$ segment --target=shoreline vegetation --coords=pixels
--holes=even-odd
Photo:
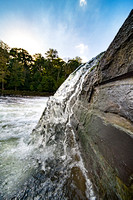
[[[43,97],[47,97],[52,96],[55,94],[50,92],[45,92],[31,91],[21,91],[7,90],[1,90],[0,88],[0,97],[5,96],[3,97],[7,96],[22,97],[29,96],[33,97],[36,96],[40,97],[38,96]]]
[[[49,49],[44,55],[44,56],[39,53],[34,55],[30,55],[27,51],[21,48],[10,48],[7,44],[0,40],[0,95],[1,95],[28,96],[49,96],[55,93],[60,86],[73,71],[78,68],[81,63],[82,59],[78,56],[72,59],[68,58],[67,59],[63,59],[58,56],[58,51],[55,49]]]

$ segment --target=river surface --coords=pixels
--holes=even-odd
[[[48,99],[47,97],[31,97],[27,98],[13,97],[0,97],[0,193],[5,197],[12,195],[16,191],[18,186],[22,184],[25,179],[29,175],[36,165],[36,163],[32,162],[31,155],[33,150],[32,146],[28,144],[30,137],[31,132],[35,127],[40,118],[45,107]]]

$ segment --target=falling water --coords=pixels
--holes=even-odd
[[[73,109],[79,98],[85,78],[93,67],[96,66],[100,58],[99,56],[86,64],[81,66],[67,78],[67,80],[63,83],[54,96],[50,97],[48,101],[44,111],[36,127],[32,133],[31,139],[27,146],[28,150],[28,155],[24,154],[26,158],[24,165],[28,165],[30,166],[27,171],[26,178],[25,177],[22,185],[21,183],[17,192],[11,196],[17,199],[41,199],[68,200],[87,199],[91,200],[96,199],[93,190],[92,185],[90,181],[87,176],[87,171],[84,166],[84,165],[78,145],[76,141],[75,132],[72,125]],[[21,153],[23,154],[23,149]]]

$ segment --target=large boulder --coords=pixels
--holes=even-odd
[[[75,128],[76,134],[85,164],[88,171],[88,175],[92,180],[95,189],[99,198],[107,200],[107,199],[112,200],[118,199],[129,200],[133,199],[133,126],[132,121],[133,123],[133,9],[128,17],[97,66],[89,73],[84,82],[83,88],[79,99],[73,109],[74,115],[72,120],[76,122]]]

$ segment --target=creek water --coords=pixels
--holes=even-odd
[[[87,171],[85,168],[77,141],[76,134],[73,124],[74,114],[73,109],[80,100],[80,96],[85,79],[89,73],[97,64],[102,54],[84,65],[82,65],[74,72],[70,75],[53,96],[48,99],[46,98],[13,98],[9,97],[0,99],[0,131],[1,129],[0,138],[0,195],[0,199],[24,199],[33,200],[31,199],[40,200],[92,200],[96,199],[93,189],[92,184],[87,175]]]

